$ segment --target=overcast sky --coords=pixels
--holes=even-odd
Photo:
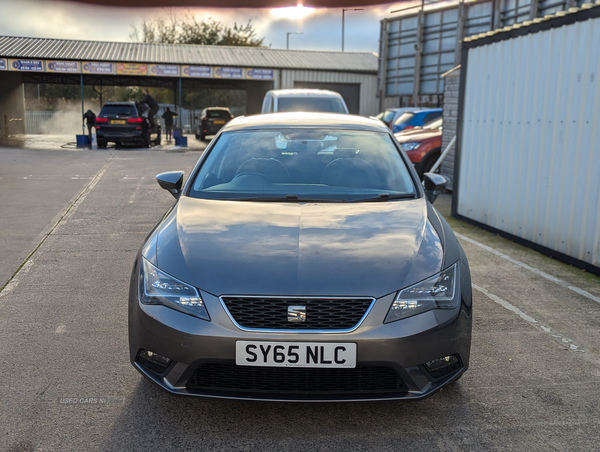
[[[118,8],[45,0],[0,0],[0,35],[69,39],[129,42],[133,26],[139,25],[142,19],[167,14],[164,9]],[[290,49],[323,50],[341,50],[341,9],[303,9],[301,14],[295,11],[289,14],[282,10],[256,9],[218,9],[197,8],[189,10],[198,17],[210,17],[232,27],[234,22],[245,24],[250,18],[257,31],[257,36],[265,38],[264,44],[273,48],[285,48],[287,32],[301,31],[304,35],[290,35]],[[384,17],[392,17],[390,11],[403,5],[390,3],[374,7],[365,7],[363,11],[345,12],[345,50],[378,53],[380,22]],[[291,15],[305,15],[304,19],[285,17]]]

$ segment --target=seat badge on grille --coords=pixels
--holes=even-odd
[[[288,306],[287,313],[287,322],[306,322],[306,306]]]

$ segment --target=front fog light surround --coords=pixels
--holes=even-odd
[[[460,299],[457,285],[458,277],[458,262],[451,266],[439,273],[423,281],[412,286],[399,291],[387,315],[384,323],[389,323],[434,309],[455,309]]]
[[[458,356],[459,355],[451,355],[440,358],[424,363],[424,367],[431,376],[431,377],[435,379],[443,377],[453,372],[462,367],[462,365]]]
[[[141,303],[151,305],[162,305],[205,320],[210,320],[207,310],[203,301],[196,288],[173,277],[160,270],[142,257],[140,269],[140,286],[139,294]]]
[[[148,369],[159,374],[163,373],[168,367],[171,364],[172,360],[168,358],[153,352],[146,350],[141,349],[136,360],[139,364]]]

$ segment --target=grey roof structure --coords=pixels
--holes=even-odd
[[[153,44],[87,41],[18,37],[0,36],[0,57],[9,58],[30,58],[87,61],[101,61],[143,63],[248,67],[279,69],[342,71],[376,73],[378,65],[377,55],[373,53],[290,50],[250,47],[209,46],[168,44]]]

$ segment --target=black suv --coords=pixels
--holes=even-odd
[[[138,144],[144,147],[149,147],[151,143],[159,145],[161,141],[161,127],[155,119],[156,125],[154,129],[150,130],[149,122],[146,115],[149,109],[145,103],[135,102],[106,102],[96,119],[96,129],[97,143],[99,148],[105,148],[108,142],[113,142],[118,145],[123,144]]]
[[[229,109],[225,107],[209,107],[202,110],[200,117],[200,122],[196,125],[195,136],[198,139],[205,140],[206,135],[215,135],[229,121],[234,118]]]

